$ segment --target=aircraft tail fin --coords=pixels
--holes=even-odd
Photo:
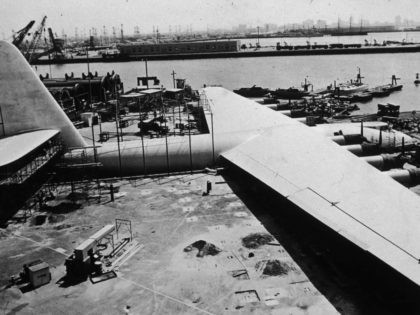
[[[4,41],[0,41],[0,137],[10,136],[19,133],[43,129],[56,129],[61,131],[61,136],[64,144],[70,147],[81,147],[87,145],[79,133],[65,113],[46,88],[18,49],[13,45]]]

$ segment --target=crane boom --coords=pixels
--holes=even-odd
[[[48,16],[44,16],[39,26],[35,32],[34,31],[33,37],[28,49],[25,54],[26,59],[30,62],[31,62],[32,56],[34,53],[35,49],[43,31],[47,17]]]
[[[49,35],[53,50],[57,53],[63,55],[61,47],[57,42],[56,38],[54,36],[53,32],[51,28],[48,28],[48,31]]]
[[[64,58],[63,50],[62,49],[62,45],[60,45],[55,37],[51,28],[48,28],[48,32],[51,44],[51,48],[49,48],[42,52],[37,54],[32,54],[31,57],[31,61],[33,61],[47,55],[54,54],[53,57],[56,58]]]
[[[25,37],[28,33],[32,26],[34,25],[35,21],[33,20],[29,22],[25,27],[18,31],[16,33],[13,37],[13,45],[20,49],[20,47]]]

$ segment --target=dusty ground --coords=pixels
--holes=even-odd
[[[54,209],[55,213],[49,213],[45,223],[41,225],[34,225],[34,219],[24,223],[11,224],[0,233],[0,284],[0,311],[5,314],[121,314],[126,305],[131,306],[131,314],[218,314],[222,313],[285,314],[323,314],[336,313],[335,309],[314,286],[277,239],[271,236],[264,227],[224,181],[223,177],[198,174],[155,179],[127,180],[120,182],[123,196],[110,203],[107,190],[86,189],[81,187],[79,191],[89,191],[88,195],[81,195],[76,203],[82,205],[78,210],[68,204]],[[113,223],[116,218],[131,219],[134,237],[143,247],[122,265],[117,272],[118,277],[93,285],[89,280],[66,287],[60,286],[57,282],[65,275],[64,260],[78,244],[107,224]],[[17,287],[6,287],[9,276],[19,272],[24,263],[40,258],[51,265],[52,283],[23,294]],[[55,205],[65,201],[71,188],[61,186]],[[213,189],[208,197],[201,195],[208,179],[213,183]]]

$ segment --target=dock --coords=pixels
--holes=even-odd
[[[106,62],[120,62],[141,61],[145,59],[150,60],[172,60],[195,59],[230,58],[270,57],[281,56],[296,56],[319,55],[368,54],[395,53],[411,53],[420,51],[420,45],[402,45],[400,46],[372,46],[357,48],[337,48],[315,49],[283,50],[276,50],[276,47],[267,47],[259,49],[224,52],[180,53],[182,54],[155,54],[135,56],[113,55],[106,57],[98,56],[86,58],[85,56],[75,56],[74,58],[56,59],[52,59],[42,58],[31,62],[35,65],[56,64],[64,64]]]

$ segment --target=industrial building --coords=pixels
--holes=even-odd
[[[162,54],[184,54],[214,52],[235,52],[240,50],[240,40],[224,40],[222,41],[189,42],[173,43],[145,44],[137,44],[123,45],[119,46],[121,55],[128,56],[157,55]]]

